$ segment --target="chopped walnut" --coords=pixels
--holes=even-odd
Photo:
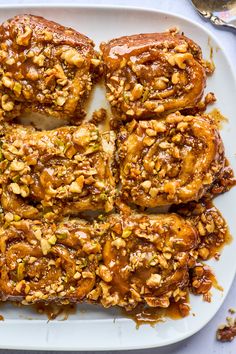
[[[98,274],[102,279],[103,281],[108,282],[108,283],[112,281],[112,275],[109,269],[104,265],[100,265],[99,267]]]
[[[236,320],[231,319],[233,320],[232,321],[228,320],[227,322],[229,323],[219,326],[216,335],[217,340],[223,342],[231,342],[236,336]]]
[[[159,287],[161,282],[161,275],[159,274],[152,274],[150,278],[148,279],[146,283],[147,283],[148,286],[152,288],[157,287]]]

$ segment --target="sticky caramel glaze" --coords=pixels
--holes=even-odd
[[[216,210],[203,211],[196,213],[196,206],[187,216],[183,210],[178,210],[184,217],[174,213],[154,215],[134,214],[125,217],[121,214],[113,214],[100,221],[88,222],[80,219],[68,220],[53,224],[40,221],[27,220],[2,222],[0,230],[0,292],[1,300],[18,301],[25,305],[39,303],[39,308],[53,319],[64,310],[62,304],[67,305],[83,301],[100,304],[104,307],[117,306],[124,308],[127,312],[138,324],[147,323],[154,324],[165,317],[178,318],[187,316],[189,312],[188,296],[190,291],[197,295],[203,295],[205,300],[210,301],[210,290],[212,285],[221,290],[210,268],[198,261],[210,257],[203,248],[214,244],[218,247],[217,238],[224,240],[224,226],[215,216]],[[205,214],[206,223],[199,227],[199,217],[203,218]],[[211,222],[214,216],[214,230]],[[208,232],[203,235],[202,228]]]
[[[188,268],[194,264],[194,256],[192,252],[197,245],[198,241],[198,237],[195,231],[191,226],[175,214],[165,214],[161,215],[139,215],[131,216],[124,220],[119,216],[111,216],[109,220],[111,235],[110,239],[106,240],[105,246],[103,249],[103,255],[104,263],[111,272],[113,276],[110,285],[110,294],[122,294],[122,298],[130,304],[127,308],[132,307],[132,301],[145,302],[151,307],[168,307],[171,298],[176,296],[180,293],[184,296],[185,292],[183,291],[188,283]]]
[[[0,292],[2,300],[20,301],[24,304],[28,304],[38,302],[52,302],[65,304],[82,301],[93,288],[96,282],[96,277],[95,272],[98,266],[99,259],[101,258],[101,247],[94,235],[94,230],[88,223],[83,220],[78,219],[73,221],[65,221],[58,224],[46,224],[45,222],[25,220],[3,224],[0,230],[0,248],[1,252],[0,261],[1,268],[0,273]]]
[[[1,195],[2,208],[22,218],[38,218],[46,213],[49,219],[68,214],[76,214],[82,211],[104,209],[108,211],[112,209],[115,190],[112,169],[112,158],[113,146],[110,140],[110,133],[103,136],[93,124],[85,123],[78,126],[63,127],[48,131],[38,131],[31,127],[5,124],[2,125],[0,141],[1,141],[0,182],[2,188]]]
[[[32,305],[33,310],[40,314],[45,314],[48,318],[50,321],[55,319],[62,320],[67,320],[69,316],[76,313],[76,306],[75,304],[61,305],[50,303],[52,304],[38,303],[34,305]]]
[[[219,110],[219,109],[214,108],[213,110],[208,113],[210,117],[214,120],[216,125],[217,125],[218,129],[222,129],[224,125],[224,124],[229,122],[228,118],[227,118],[224,116],[223,115]]]
[[[106,307],[118,305],[129,310],[134,308],[139,304],[145,304],[151,307],[168,307],[171,301],[177,302],[186,296],[189,279],[189,269],[194,266],[196,257],[195,250],[199,241],[198,235],[195,229],[181,217],[175,214],[153,216],[133,215],[124,221],[121,215],[115,214],[104,221],[91,223],[77,219],[65,221],[55,224],[38,221],[25,220],[8,222],[3,223],[0,230],[0,292],[2,300],[21,301],[24,305],[38,302],[64,304],[86,301],[99,303]]]
[[[177,302],[170,301],[169,307],[165,308],[154,308],[148,307],[144,305],[139,305],[134,309],[130,311],[123,311],[124,316],[126,316],[130,318],[136,322],[137,328],[141,325],[146,324],[153,326],[159,322],[161,322],[166,318],[170,318],[175,320],[180,319],[189,315],[190,311],[189,296],[188,292],[185,297],[183,297]],[[210,291],[213,286],[218,290],[222,291],[223,289],[218,283],[212,271],[208,266],[201,263],[197,263],[194,267],[190,269],[190,275],[189,288],[190,292],[196,295],[203,295],[203,300],[210,302],[211,300],[211,296]]]
[[[197,263],[194,268],[190,270],[190,289],[193,294],[198,295],[203,295],[203,297],[206,301],[210,302],[211,301],[211,297],[210,290],[213,286],[218,290],[222,291],[223,289],[218,283],[213,272],[210,267],[201,263]]]
[[[211,187],[206,195],[207,198],[210,199],[214,196],[224,193],[228,191],[233,187],[236,185],[236,179],[234,175],[234,172],[228,160],[226,158],[225,160],[225,164],[218,179],[215,180]]]
[[[199,258],[205,260],[214,257],[217,259],[219,258],[219,254],[223,247],[231,242],[232,238],[229,231],[227,224],[220,212],[214,205],[212,201],[206,200],[202,200],[200,203],[193,202],[183,205],[176,206],[172,206],[171,211],[176,212],[186,219],[190,221],[192,224],[198,231],[200,239],[200,242],[197,248]]]
[[[0,69],[2,74],[0,78],[1,83],[0,96],[0,117],[8,120],[16,117],[25,112],[36,112],[59,118],[72,118],[78,121],[84,116],[83,106],[91,89],[99,63],[93,42],[87,37],[70,28],[65,27],[41,17],[30,15],[19,15],[3,23],[0,27]]]
[[[163,205],[185,203],[192,200],[198,200],[218,183],[221,184],[228,179],[223,177],[227,163],[224,154],[224,146],[218,131],[212,120],[207,116],[183,116],[178,112],[166,116],[166,119],[145,121],[132,121],[125,126],[120,128],[118,135],[118,161],[121,186],[121,193],[123,200],[132,202],[138,205],[152,208]]]
[[[165,32],[167,33],[154,33],[134,35],[113,39],[107,43],[100,44],[103,56],[105,77],[107,93],[107,97],[116,116],[117,120],[124,120],[149,118],[157,115],[195,106],[201,99],[205,85],[205,70],[200,47],[187,37],[174,33]]]
[[[146,324],[150,325],[154,327],[158,323],[163,322],[167,318],[171,319],[176,320],[180,319],[189,315],[190,310],[189,301],[189,296],[185,296],[187,297],[182,299],[177,302],[171,302],[168,308],[153,308],[142,305],[139,305],[134,309],[130,311],[122,310],[122,314],[127,317],[133,320],[136,324],[137,329],[142,325]]]

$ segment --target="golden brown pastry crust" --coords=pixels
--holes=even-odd
[[[165,33],[155,33],[126,36],[112,40],[101,45],[101,49],[103,54],[107,96],[117,120],[129,120],[133,118],[138,119],[148,118],[178,110],[194,107],[201,99],[205,85],[205,70],[203,66],[202,56],[200,47],[190,39],[182,35],[167,32]]]
[[[213,122],[206,116],[183,116],[178,112],[170,115],[164,119],[160,120],[140,121],[139,122],[133,121],[120,129],[118,136],[118,162],[120,170],[121,191],[122,197],[126,202],[132,202],[138,205],[148,207],[154,207],[162,205],[185,203],[192,200],[199,200],[211,187],[224,170],[225,163],[224,150],[223,144],[219,134]]]
[[[4,124],[1,131],[3,135],[0,139],[1,143],[1,156],[0,167],[1,171],[0,182],[2,188],[1,193],[1,201],[3,209],[24,218],[37,218],[43,215],[52,218],[56,216],[71,214],[76,214],[85,210],[95,210],[104,209],[109,212],[112,208],[115,190],[112,169],[113,142],[109,140],[110,134],[101,135],[96,127],[89,123],[84,123],[78,127],[74,126],[58,128],[50,131],[37,131],[31,127]]]
[[[25,112],[36,112],[60,118],[79,120],[84,116],[84,103],[91,89],[95,76],[96,68],[99,64],[93,43],[90,39],[74,30],[37,16],[29,15],[20,15],[3,23],[0,27],[0,117],[8,120],[16,117]]]

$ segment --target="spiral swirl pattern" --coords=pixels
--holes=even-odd
[[[163,205],[184,203],[194,200],[199,200],[212,186],[217,179],[221,174],[225,165],[224,149],[222,141],[214,123],[208,116],[183,116],[177,112],[161,120],[141,121],[138,122],[134,121],[121,128],[118,139],[118,161],[120,168],[121,191],[123,199],[144,207],[154,207]]]
[[[181,35],[167,32],[169,33],[163,33],[143,34],[123,37],[111,40],[110,42],[101,45],[101,49],[103,54],[107,96],[117,120],[124,120],[148,118],[178,110],[194,107],[199,100],[201,99],[205,85],[205,70],[202,58],[201,50],[198,45],[191,40]]]

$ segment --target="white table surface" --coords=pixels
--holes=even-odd
[[[123,0],[86,0],[82,1],[45,0],[32,1],[18,0],[0,0],[0,4],[31,4],[35,3],[46,4],[50,3],[55,4],[61,3],[68,4],[68,3],[79,4],[111,4],[142,7],[153,8],[180,14],[202,24],[215,34],[224,47],[236,71],[236,35],[227,31],[219,30],[201,19],[191,6],[188,0],[131,0],[127,1]],[[217,314],[209,324],[199,332],[190,338],[177,344],[161,348],[146,350],[135,350],[135,354],[188,354],[236,354],[236,340],[230,343],[220,343],[215,340],[215,335],[216,329],[220,323],[224,322],[225,318],[228,314],[228,309],[232,307],[236,308],[236,279],[223,305]],[[30,353],[25,351],[0,350],[0,354],[13,354]],[[127,351],[118,351],[117,353],[123,354],[128,353]],[[45,353],[50,353],[46,352],[35,351],[34,354]],[[80,352],[84,354],[93,352]],[[112,353],[110,352],[99,352],[102,353]]]

